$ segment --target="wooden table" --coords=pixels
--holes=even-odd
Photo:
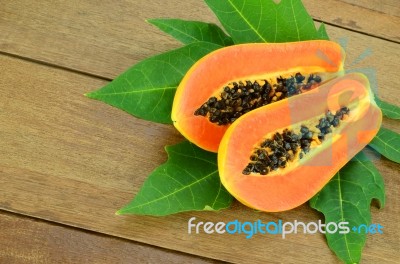
[[[147,18],[170,17],[217,22],[215,17],[201,0],[150,0],[100,1],[10,1],[2,0],[0,6],[0,166],[0,263],[204,263],[224,261],[243,263],[340,263],[327,246],[323,236],[298,234],[285,238],[256,236],[248,241],[242,236],[212,235],[187,235],[187,222],[193,215],[200,221],[258,220],[313,221],[324,217],[306,205],[287,212],[271,214],[257,213],[236,202],[229,210],[218,212],[188,212],[165,217],[115,216],[115,211],[131,199],[151,171],[166,160],[164,145],[177,143],[183,139],[172,126],[156,124],[138,119],[105,104],[83,97],[84,93],[101,87],[130,66],[145,58],[181,45],[145,22]],[[400,106],[399,78],[400,38],[400,3],[396,0],[327,0],[323,1],[303,0],[317,23],[324,21],[332,39],[347,43],[347,67],[354,69],[368,67],[376,70],[380,97]],[[373,222],[382,224],[385,229],[384,235],[368,236],[362,263],[398,263],[400,243],[399,165],[383,159],[375,162],[384,177],[387,193],[387,206],[381,211],[372,206]],[[384,125],[399,132],[399,123],[385,118]],[[372,55],[360,61],[354,61],[367,49],[372,49]]]

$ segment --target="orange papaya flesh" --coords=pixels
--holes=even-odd
[[[275,212],[287,210],[297,207],[310,199],[357,153],[375,136],[379,129],[382,119],[381,111],[374,101],[367,78],[361,74],[348,74],[305,93],[254,110],[241,117],[228,128],[221,142],[218,152],[218,165],[221,182],[230,193],[238,200],[249,207],[266,212]],[[285,150],[285,144],[288,140],[291,143],[297,143],[296,147]],[[290,136],[296,135],[302,139],[289,140]],[[265,161],[265,155],[268,155],[269,161]],[[286,141],[280,138],[286,137]],[[272,159],[278,159],[277,163]]]
[[[217,152],[220,141],[226,130],[232,122],[245,113],[263,105],[284,99],[291,93],[296,94],[313,88],[342,74],[344,58],[344,52],[338,44],[329,41],[317,40],[291,43],[264,44],[258,43],[236,45],[220,49],[207,55],[193,65],[181,82],[175,94],[171,118],[176,128],[190,141],[202,148],[213,152]],[[270,92],[266,94],[268,98],[260,100],[264,94],[260,92],[258,97],[253,97],[254,93],[245,97],[244,86],[249,94],[251,89],[256,90],[254,86],[264,87],[267,81],[271,87]],[[241,101],[231,97],[224,99],[227,87],[232,91],[236,83],[238,87],[234,93],[239,92],[243,96],[238,96]],[[208,107],[210,98],[216,105],[223,99],[224,107],[220,109],[215,105]],[[295,85],[286,85],[286,91],[280,91],[279,82],[285,83],[290,81]],[[299,74],[303,75],[305,79],[298,83]],[[226,99],[230,100],[231,105],[225,103]],[[242,82],[243,87],[239,87]]]

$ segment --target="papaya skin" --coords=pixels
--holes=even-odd
[[[300,72],[305,74],[316,73],[327,73],[331,79],[343,74],[344,52],[338,44],[330,41],[315,40],[309,41],[286,43],[256,43],[236,45],[222,48],[207,55],[194,64],[184,77],[177,89],[174,100],[171,117],[174,125],[181,134],[194,144],[208,151],[217,152],[221,139],[229,125],[220,126],[211,122],[203,116],[195,116],[193,112],[212,96],[218,95],[222,88],[229,83],[240,80],[254,80],[275,78],[281,75],[288,75]]]
[[[382,121],[382,113],[375,103],[367,78],[361,74],[348,74],[321,86],[309,92],[256,109],[241,117],[228,128],[220,144],[218,154],[218,165],[221,182],[230,193],[238,200],[249,207],[266,212],[278,212],[292,209],[306,202],[325,186],[328,182],[344,165],[370,142],[378,131]],[[313,149],[302,159],[296,160],[288,167],[271,172],[266,175],[253,174],[245,176],[242,172],[248,161],[250,155],[257,143],[267,135],[305,122],[329,110],[333,111],[338,109],[345,104],[350,108],[350,114],[333,133],[331,137]]]

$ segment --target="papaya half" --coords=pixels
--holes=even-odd
[[[258,108],[296,95],[305,93],[334,78],[343,74],[344,53],[339,45],[330,41],[316,40],[290,43],[256,43],[236,45],[219,49],[207,55],[193,65],[181,82],[175,94],[171,118],[176,128],[191,142],[208,151],[217,152],[222,137],[229,126],[243,115]]]
[[[218,152],[218,164],[221,182],[230,193],[238,200],[249,207],[266,212],[276,212],[292,209],[306,202],[318,192],[353,156],[360,151],[371,141],[378,131],[382,121],[382,113],[375,103],[367,78],[361,74],[348,74],[330,81],[308,92],[267,105],[254,110],[238,118],[227,130],[221,141]]]

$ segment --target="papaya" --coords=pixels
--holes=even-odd
[[[177,89],[174,99],[171,118],[176,128],[191,142],[208,151],[217,152],[222,137],[229,126],[243,115],[260,107],[308,92],[336,77],[343,75],[344,52],[339,45],[330,41],[317,40],[289,43],[255,43],[236,45],[219,49],[207,55],[194,64],[185,75]]]
[[[221,182],[232,195],[242,203],[257,210],[269,212],[277,212],[292,209],[306,202],[318,192],[353,156],[364,148],[372,139],[378,131],[382,121],[382,114],[375,102],[367,78],[361,74],[354,73],[345,75],[334,79],[306,93],[291,97],[256,109],[240,117],[226,130],[218,149],[218,165]]]

